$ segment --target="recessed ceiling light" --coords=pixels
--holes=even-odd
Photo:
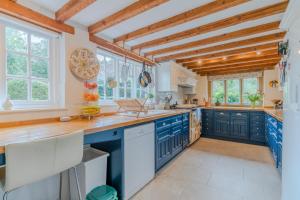
[[[202,64],[203,62],[204,61],[200,60],[199,59],[198,64]]]
[[[223,60],[227,60],[227,57],[225,56],[224,55]]]
[[[261,51],[257,51],[256,53],[257,55],[261,55],[263,53]]]

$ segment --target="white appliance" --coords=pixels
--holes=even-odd
[[[125,129],[124,134],[124,195],[124,199],[126,200],[130,198],[150,181],[154,178],[155,172],[155,141],[154,137],[155,133],[154,123],[147,124]]]
[[[300,159],[299,155],[300,149],[299,141],[300,142],[299,126],[300,118],[300,15],[299,10],[300,4],[300,0],[291,0],[282,21],[280,27],[288,32],[286,37],[289,41],[290,51],[290,55],[287,62],[290,64],[287,74],[287,81],[284,87],[284,109],[283,132],[283,144],[282,148],[283,152],[282,159],[282,200],[299,200],[300,198]]]

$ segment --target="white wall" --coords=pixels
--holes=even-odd
[[[199,100],[199,104],[201,101],[203,104],[203,99],[204,97],[207,102],[208,100],[208,81],[207,76],[198,76],[197,79],[198,80],[196,90],[196,98],[200,99]]]
[[[299,158],[300,150],[300,133],[299,129],[300,119],[300,48],[300,15],[299,10],[300,4],[300,0],[290,0],[290,4],[287,12],[284,17],[284,22],[282,25],[288,32],[286,37],[289,41],[291,52],[288,61],[290,65],[290,71],[288,71],[288,79],[284,89],[284,111],[283,134],[283,151],[282,184],[282,200],[300,200],[300,156]]]
[[[278,77],[279,72],[277,67],[273,70],[265,70],[264,73],[264,82],[263,86],[264,96],[264,100],[263,105],[266,106],[273,106],[272,100],[275,99],[283,99],[283,91],[278,88],[280,87],[274,88],[273,88],[269,86],[269,82],[273,80],[279,80]]]

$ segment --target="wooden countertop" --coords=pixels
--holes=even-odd
[[[84,134],[89,134],[102,131],[133,125],[141,123],[148,122],[161,118],[172,116],[185,113],[190,112],[189,110],[173,110],[167,111],[163,113],[144,117],[137,118],[132,116],[126,116],[117,114],[109,116],[97,117],[92,120],[80,119],[73,120],[69,122],[56,122],[42,123],[31,125],[24,125],[0,129],[0,154],[5,153],[5,145],[13,143],[24,142],[32,140],[36,140],[68,134],[80,130],[84,130]]]
[[[202,107],[202,109],[209,109],[226,110],[233,110],[256,111],[263,111],[280,121],[283,122],[283,111],[281,110],[276,110],[272,108],[258,107],[253,108],[249,107],[245,107],[225,106],[212,106],[210,107]]]

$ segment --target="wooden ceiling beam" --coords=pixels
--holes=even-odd
[[[261,43],[268,42],[282,41],[285,35],[285,31],[280,33],[276,33],[268,35],[252,38],[244,40],[238,41],[233,42],[219,45],[200,49],[193,50],[175,54],[165,56],[156,58],[155,61],[158,62],[162,62],[178,58],[186,57],[195,55],[200,54],[214,52],[218,51],[231,49],[236,48],[243,46],[246,46],[253,45]]]
[[[122,56],[126,56],[129,58],[139,62],[145,62],[149,65],[155,65],[157,64],[153,61],[149,59],[139,55],[127,49],[121,47],[113,43],[101,38],[91,34],[89,36],[89,40],[94,43],[98,45],[102,48],[109,51]]]
[[[275,65],[279,63],[280,59],[274,59],[276,60],[271,60],[258,62],[254,62],[241,64],[234,64],[225,66],[221,66],[211,67],[207,68],[193,69],[193,71],[198,72],[216,71],[221,70],[237,69],[241,68],[250,67],[254,67],[268,65]]]
[[[243,73],[254,72],[258,71],[274,69],[275,66],[273,65],[267,65],[265,66],[254,67],[239,69],[230,70],[226,70],[220,71],[220,70],[216,72],[207,72],[204,73],[202,72],[197,73],[202,76],[210,76],[221,75],[230,74]]]
[[[0,13],[2,13],[22,20],[39,26],[55,32],[61,33],[64,32],[68,33],[73,34],[75,33],[75,29],[73,27],[63,23],[61,23],[51,18],[33,10],[24,6],[14,2],[15,1],[7,0],[0,0]]]
[[[249,1],[250,0],[216,0],[214,1],[209,3],[193,9],[179,14],[175,16],[166,19],[152,24],[131,32],[118,37],[114,39],[114,42],[124,41],[128,41],[147,35],[169,28],[191,21],[195,19],[209,15],[226,9],[232,7],[236,6]]]
[[[123,9],[89,26],[88,29],[89,33],[95,34],[122,22],[139,14],[153,8],[162,4],[170,0],[139,0]]]
[[[196,70],[200,70],[211,69],[219,67],[223,67],[236,65],[236,66],[240,65],[253,64],[261,63],[270,62],[279,62],[280,60],[280,56],[270,57],[268,55],[268,58],[263,58],[258,59],[252,58],[247,58],[246,61],[234,61],[222,63],[212,64],[202,66],[192,67],[186,67],[189,69]]]
[[[224,19],[204,25],[200,26],[187,30],[160,38],[149,41],[139,44],[133,46],[132,49],[142,49],[151,47],[161,45],[180,40],[184,39],[198,35],[221,29],[239,24],[249,21],[254,20],[281,13],[285,11],[288,4],[288,2],[280,2],[280,3],[254,10],[241,14],[237,15]]]
[[[273,49],[269,50],[262,50],[259,56],[257,53],[257,52],[244,53],[242,54],[227,56],[227,58],[225,61],[222,57],[203,60],[201,60],[201,65],[198,61],[196,62],[183,63],[182,65],[185,67],[189,66],[193,67],[194,66],[198,66],[210,64],[221,63],[225,62],[234,61],[242,59],[253,58],[258,58],[264,56],[278,56],[278,52],[277,49]]]
[[[248,47],[237,49],[226,51],[215,53],[204,55],[203,55],[192,57],[187,58],[179,59],[176,60],[177,63],[187,63],[195,61],[200,61],[198,60],[206,59],[222,57],[226,59],[227,56],[238,55],[245,53],[255,52],[265,50],[277,50],[278,48],[278,43],[274,42],[275,43],[271,43]]]
[[[228,40],[244,37],[257,34],[275,30],[279,29],[280,21],[275,21],[277,22],[273,22],[252,27],[224,34],[211,37],[179,45],[169,47],[151,51],[146,52],[144,55],[147,57],[147,56],[151,56],[168,53],[171,52],[193,48],[200,46],[207,45]]]
[[[55,16],[57,21],[63,22],[69,19],[75,15],[79,12],[87,7],[96,1],[97,0],[70,0],[65,4],[64,3],[63,7],[56,11]]]

